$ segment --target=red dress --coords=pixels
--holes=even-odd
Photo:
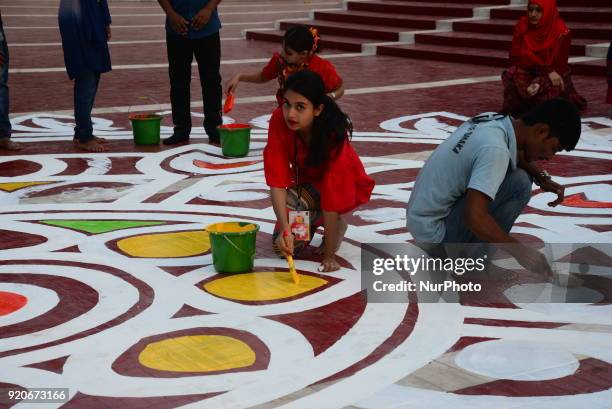
[[[286,125],[281,108],[277,108],[273,113],[269,123],[268,142],[264,151],[264,170],[267,184],[271,187],[288,188],[296,185],[294,167],[295,145],[297,141],[297,159],[299,174],[299,183],[311,183],[320,193],[322,210],[341,213],[345,213],[368,201],[375,184],[374,180],[367,175],[361,161],[349,141],[344,144],[334,158],[320,168],[305,167],[305,161],[309,150],[294,133]]]
[[[290,65],[281,57],[279,53],[275,53],[262,71],[263,77],[267,80],[271,80],[277,77],[279,84],[279,89],[277,92],[277,101],[281,104],[283,100],[283,86],[286,79],[292,74],[299,71],[307,69],[316,73],[322,78],[325,85],[325,92],[329,93],[339,88],[342,84],[342,80],[337,73],[333,64],[315,54],[310,59],[308,62],[298,65]]]

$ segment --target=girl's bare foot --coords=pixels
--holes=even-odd
[[[341,267],[334,257],[330,258],[327,258],[323,260],[318,269],[319,272],[331,272],[339,270]]]
[[[90,152],[106,152],[107,148],[94,138],[94,139],[90,140],[86,142],[81,142],[77,140],[74,141],[75,145],[80,149]]]
[[[8,150],[11,151],[15,151],[23,149],[24,145],[16,142],[14,142],[9,138],[0,138],[0,149]]]

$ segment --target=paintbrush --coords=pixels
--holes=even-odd
[[[300,279],[295,267],[294,261],[292,256],[291,255],[287,255],[286,257],[290,272],[292,276],[293,281],[295,284],[299,284]]]

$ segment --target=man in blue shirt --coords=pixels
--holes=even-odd
[[[103,146],[105,139],[94,137],[91,115],[100,80],[100,74],[111,71],[111,63],[108,42],[111,36],[111,18],[107,0],[60,0],[58,19],[66,68],[69,78],[74,81],[74,109],[75,123],[74,140],[77,147],[86,151],[99,152],[108,150]]]
[[[166,35],[171,93],[172,116],[174,125],[174,131],[172,136],[164,140],[164,144],[172,145],[188,141],[192,125],[191,120],[190,97],[191,65],[194,54],[198,65],[204,109],[204,128],[211,144],[219,144],[219,135],[217,127],[222,124],[221,104],[222,94],[220,67],[221,52],[219,31],[222,26],[217,11],[217,7],[221,0],[157,0],[166,14]]]
[[[534,161],[549,160],[560,150],[570,151],[577,145],[581,131],[581,119],[574,105],[562,99],[554,99],[539,105],[519,119],[493,114],[484,114],[472,119],[461,126],[433,152],[418,175],[407,209],[407,226],[416,241],[423,249],[437,251],[444,243],[518,243],[509,233],[515,221],[531,198],[532,177],[542,190],[557,193],[558,199],[548,205],[555,206],[563,201],[564,188],[550,180],[549,176],[534,165]],[[548,274],[550,269],[543,255],[532,248],[521,246],[506,246],[507,250],[527,269]]]

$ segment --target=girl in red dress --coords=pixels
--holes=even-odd
[[[512,44],[510,52],[512,67],[503,73],[502,78],[504,89],[504,105],[501,111],[515,116],[519,116],[541,103],[560,96],[574,103],[580,111],[586,109],[586,100],[578,94],[572,82],[568,59],[571,42],[571,33],[564,22],[560,17],[554,0],[530,0],[528,4],[527,15],[520,18],[514,29]]]
[[[332,99],[339,99],[344,93],[342,81],[333,64],[318,56],[320,38],[316,29],[303,26],[294,26],[285,32],[282,45],[283,49],[281,53],[275,53],[264,68],[260,72],[248,73],[236,73],[226,84],[226,95],[234,93],[240,81],[255,83],[264,83],[277,78],[279,84],[279,88],[276,95],[279,105],[283,103],[283,86],[287,78],[294,73],[306,69],[317,73],[323,79],[325,86],[325,91]]]
[[[311,230],[310,238],[317,227],[324,225],[324,242],[317,252],[324,255],[319,271],[326,272],[337,271],[340,267],[334,256],[343,239],[347,226],[341,215],[368,201],[374,186],[374,180],[367,175],[361,162],[349,140],[352,134],[352,126],[349,118],[325,92],[325,87],[320,75],[305,69],[290,76],[284,85],[283,104],[273,112],[269,125],[268,142],[264,151],[264,170],[267,183],[271,190],[272,205],[277,218],[277,224],[273,235],[275,251],[283,255],[298,253],[308,245],[308,241],[295,241],[291,231],[287,210],[308,211]]]

